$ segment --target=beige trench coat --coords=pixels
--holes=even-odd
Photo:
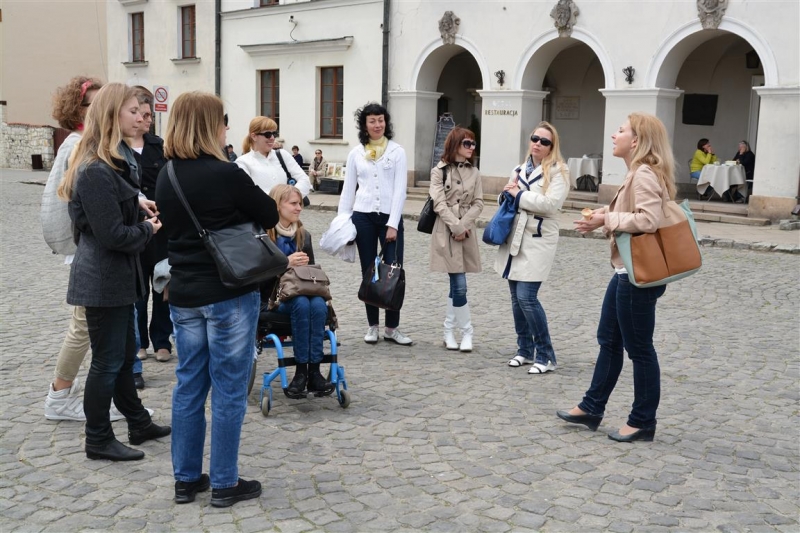
[[[434,209],[437,215],[431,238],[430,249],[430,271],[435,272],[461,273],[481,271],[479,247],[480,238],[474,224],[484,207],[482,185],[479,170],[467,163],[461,167],[440,162],[431,172],[429,193],[434,202]],[[470,236],[462,241],[456,241],[452,236],[461,234],[468,229]],[[446,181],[443,186],[442,170],[448,166]]]
[[[542,282],[547,280],[554,260],[559,236],[559,223],[556,217],[569,192],[568,170],[564,164],[562,169],[554,165],[550,172],[550,183],[547,191],[542,190],[542,176],[533,178],[537,173],[527,177],[532,183],[529,191],[521,184],[522,191],[517,196],[518,213],[515,218],[512,232],[504,244],[499,247],[494,265],[495,271],[505,279],[528,282]],[[513,182],[519,172],[524,175],[525,163],[515,168],[509,183]]]

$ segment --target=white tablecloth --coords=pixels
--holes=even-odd
[[[593,179],[595,187],[597,187],[599,180],[601,164],[602,159],[596,158],[569,158],[567,163],[570,175],[570,181],[573,189],[577,189],[577,179],[582,176],[586,175],[590,175]]]
[[[744,168],[742,165],[705,165],[702,170],[697,185],[697,192],[704,195],[709,185],[713,187],[715,192],[720,196],[727,191],[732,186],[737,186],[737,191],[747,198],[747,186]]]

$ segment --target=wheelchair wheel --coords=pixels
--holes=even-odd
[[[268,416],[271,408],[271,403],[268,397],[266,395],[262,398],[261,405],[261,411],[263,416]]]
[[[350,393],[346,390],[341,390],[339,393],[339,397],[338,399],[339,403],[342,408],[347,408],[350,404],[351,398]]]
[[[255,378],[257,371],[257,359],[254,358],[253,360],[247,391],[247,395],[249,396],[251,392],[254,385]]]

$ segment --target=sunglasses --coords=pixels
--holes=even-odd
[[[79,105],[82,107],[89,107],[91,104],[91,102],[83,102]]]
[[[534,135],[533,134],[530,138],[530,139],[532,143],[539,143],[544,147],[548,147],[552,145],[553,143],[551,140]]]
[[[256,135],[262,136],[267,139],[274,138],[272,137],[277,138],[279,135],[278,131],[268,131],[264,132],[256,133]]]
[[[223,119],[224,126],[227,127],[229,119],[228,118],[228,113],[224,114]]]
[[[461,144],[464,148],[471,149],[476,147],[477,143],[471,140],[467,139],[464,139]]]

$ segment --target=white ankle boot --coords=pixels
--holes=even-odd
[[[461,307],[454,307],[456,326],[460,328],[462,332],[462,340],[459,348],[461,352],[471,352],[473,347],[472,340],[474,331],[471,324],[471,320],[469,304],[466,304]]]
[[[454,308],[452,302],[452,298],[448,298],[448,306],[445,320],[443,324],[444,328],[444,335],[443,339],[445,345],[448,350],[458,350],[459,346],[454,336],[454,329],[456,325],[455,319]]]

